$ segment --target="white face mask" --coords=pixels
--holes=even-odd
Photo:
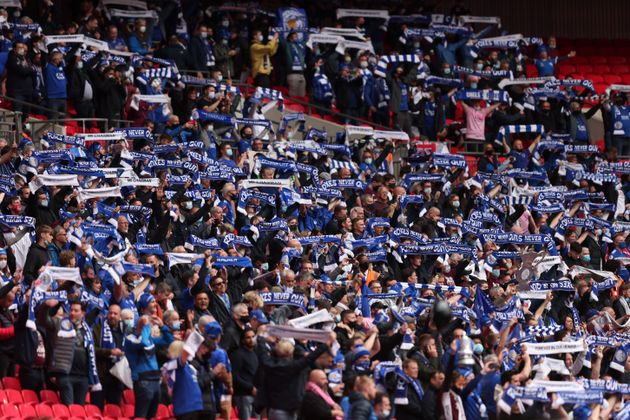
[[[145,27],[147,26],[140,26],[139,28],[139,32],[141,33],[145,33],[147,28]]]
[[[257,34],[256,39],[258,42],[262,42],[263,41],[263,37],[261,33],[260,35],[258,35]]]
[[[0,260],[0,269],[2,269],[2,270],[6,268],[7,264],[7,260]]]
[[[232,149],[227,149],[226,151],[226,155],[229,157],[232,157],[233,156],[233,152]]]
[[[368,67],[368,62],[366,61],[361,61],[360,63],[360,67],[364,69]]]
[[[201,32],[200,36],[202,37],[200,38],[207,39],[208,37],[208,33],[206,32]]]
[[[223,76],[222,75],[218,75],[216,78],[217,82],[221,82],[223,80]]]

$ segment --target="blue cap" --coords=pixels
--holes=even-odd
[[[250,318],[252,318],[256,319],[259,323],[264,324],[270,323],[268,319],[265,315],[262,310],[258,309],[251,311],[250,316]]]
[[[148,306],[151,302],[155,300],[154,296],[148,293],[143,293],[138,300],[137,305],[140,312],[144,311]]]
[[[362,357],[363,356],[371,356],[370,351],[366,348],[363,346],[357,346],[353,352],[353,363],[356,363],[358,359]]]
[[[0,256],[4,255],[5,257],[7,254],[7,252],[5,248],[0,248]]]
[[[19,143],[18,148],[21,149],[29,145],[33,145],[33,143],[30,139],[26,138],[22,138]]]
[[[214,321],[207,323],[205,326],[204,332],[207,337],[214,339],[218,338],[222,333],[222,329],[220,324],[215,321]]]

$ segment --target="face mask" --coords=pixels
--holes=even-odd
[[[420,43],[418,42],[414,42],[413,46],[415,49],[419,49],[420,47]]]
[[[130,328],[130,329],[134,327],[134,320],[132,319],[125,319],[127,320],[123,320],[125,327]]]
[[[262,42],[263,40],[263,36],[261,35],[257,35],[256,39],[258,42]]]
[[[233,152],[232,149],[227,149],[226,151],[226,155],[229,157],[232,157],[233,156]]]
[[[177,331],[179,331],[181,327],[181,323],[178,319],[178,321],[174,321],[172,325],[172,330]]]
[[[386,419],[387,417],[388,419],[391,413],[391,411],[390,410],[386,410],[382,412],[382,416],[381,417]]]
[[[202,39],[207,39],[208,37],[208,33],[206,32],[201,32],[200,35]]]
[[[470,88],[473,89],[477,89],[478,85],[478,84],[474,82],[470,84]]]
[[[40,205],[44,207],[48,207],[49,202],[47,201],[49,200],[42,200],[40,203]]]
[[[336,315],[334,319],[334,320],[336,323],[340,323],[341,321],[341,317],[340,315]]]
[[[216,96],[216,92],[210,92],[209,91],[208,96],[210,99],[215,99]]]
[[[139,27],[139,32],[141,33],[145,33],[147,28],[145,27],[147,26],[143,26]]]
[[[482,71],[483,69],[483,63],[479,63],[476,65],[476,69],[479,71]]]
[[[493,150],[486,150],[485,153],[487,155],[491,155],[493,154]]]
[[[480,343],[476,343],[473,348],[473,352],[478,355],[482,354],[484,349],[482,344]]]
[[[620,244],[619,242],[618,248],[623,249],[625,249],[627,247],[625,242],[621,242]]]
[[[350,63],[352,60],[353,59],[349,56],[345,56],[344,59],[345,63]]]
[[[356,330],[360,330],[362,325],[355,321],[356,322],[349,323],[348,326],[353,329]]]
[[[423,190],[425,194],[430,195],[432,191],[432,189],[430,188],[424,188],[424,190]]]
[[[372,164],[372,158],[366,158],[365,157],[364,162],[368,165]]]
[[[361,61],[360,63],[360,67],[363,69],[367,68],[368,66],[368,62],[366,61]]]
[[[377,61],[375,57],[370,57],[368,60],[369,63],[373,65],[374,65],[378,62]]]
[[[449,75],[451,73],[451,69],[449,68],[444,68],[443,72],[445,75]]]
[[[218,75],[216,78],[217,82],[221,82],[223,80],[223,76],[222,75]]]
[[[493,269],[492,271],[492,275],[495,277],[499,277],[500,275],[500,270],[498,269]]]
[[[261,270],[264,271],[268,271],[269,269],[269,265],[268,263],[265,263],[261,264]]]
[[[82,63],[84,62],[80,61],[77,64],[77,68],[80,69],[82,69],[84,64]]]
[[[193,206],[193,203],[189,201],[190,202],[185,202],[184,204],[184,208],[187,210],[191,210]]]
[[[222,39],[221,43],[223,44],[221,45],[227,46],[228,44],[228,40],[226,39]]]
[[[240,322],[242,322],[244,324],[248,323],[250,320],[250,316],[248,315],[246,316],[242,316],[239,318]]]
[[[455,208],[459,208],[460,206],[460,202],[458,201],[454,201],[453,200],[452,205]]]
[[[5,269],[7,265],[7,260],[0,260],[0,269]]]
[[[582,257],[582,259],[585,263],[589,263],[591,261],[591,257],[590,255],[586,255]]]
[[[369,370],[370,368],[370,360],[363,360],[356,364],[355,365],[355,370],[359,372],[365,372]]]
[[[594,231],[594,235],[598,237],[602,234],[602,230],[601,229],[597,229]]]
[[[226,28],[229,27],[230,23],[229,21],[225,20],[223,21],[222,22],[222,26]]]

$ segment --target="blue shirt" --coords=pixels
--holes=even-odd
[[[397,82],[399,86],[401,91],[400,108],[400,112],[404,112],[409,110],[408,97],[409,99],[408,90],[408,86],[400,80]]]
[[[588,141],[588,131],[585,117],[581,113],[575,117],[577,126],[576,135],[574,139],[576,141],[584,142]]]
[[[555,66],[557,63],[557,58],[549,58],[545,59],[534,59],[534,63],[538,70],[539,77],[553,76],[555,73]]]
[[[128,47],[127,46],[126,42],[121,37],[117,37],[114,41],[108,40],[107,41],[108,45],[111,50],[119,50],[124,50]],[[122,48],[119,47],[124,47]]]
[[[611,114],[613,130],[613,135],[623,136],[626,137],[630,137],[630,106],[620,106],[614,105],[611,109]]]
[[[51,63],[47,63],[44,73],[44,80],[47,98],[52,99],[67,99],[67,80],[64,72],[61,66],[57,67]]]
[[[156,356],[156,349],[151,336],[151,326],[148,324],[143,327],[140,337],[130,333],[125,339],[124,348],[125,356],[127,357],[133,380],[137,381],[142,373],[156,371],[156,379],[159,378],[158,367]]]
[[[175,372],[175,381],[173,387],[172,399],[173,403],[173,411],[175,416],[178,416],[197,411],[203,410],[203,403],[201,391],[197,381],[197,375],[193,368],[187,363],[181,365],[181,361],[178,359],[178,367]]]
[[[514,168],[521,169],[527,169],[531,155],[528,149],[523,149],[522,151],[512,150],[510,152],[510,156],[514,158],[514,160],[512,164]]]

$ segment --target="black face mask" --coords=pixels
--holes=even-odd
[[[246,316],[241,316],[239,319],[241,323],[245,324],[249,322],[250,320],[250,316],[248,315]]]
[[[369,267],[369,262],[365,262],[367,263],[360,263],[359,265],[359,269],[362,271],[367,271]]]
[[[349,327],[355,330],[357,330],[361,328],[361,324],[355,321],[348,324]]]
[[[485,153],[486,155],[490,156],[495,152],[492,150],[486,150]]]

